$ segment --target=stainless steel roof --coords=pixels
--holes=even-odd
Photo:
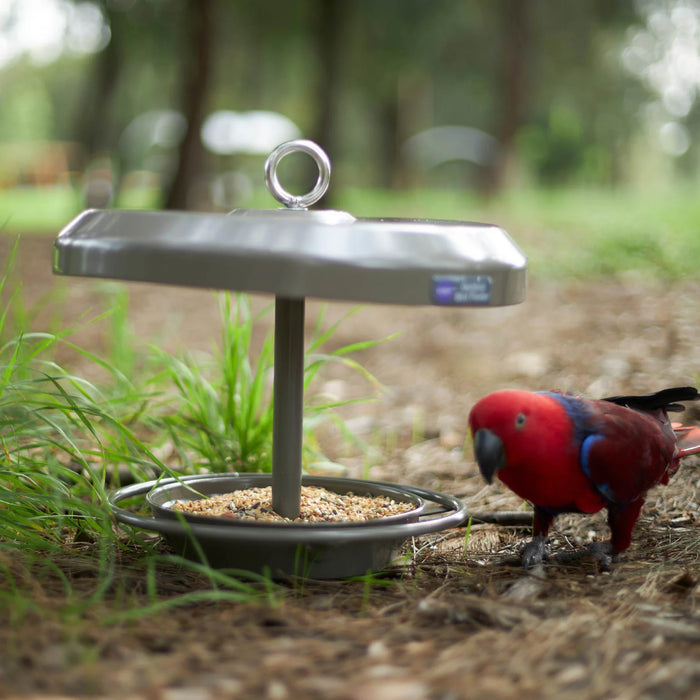
[[[496,306],[519,303],[524,299],[526,284],[526,258],[502,228],[485,224],[432,220],[385,219],[356,219],[346,212],[281,209],[277,210],[237,210],[228,214],[111,210],[87,210],[70,222],[59,234],[54,245],[54,273],[266,293],[289,298],[312,298],[411,305]]]

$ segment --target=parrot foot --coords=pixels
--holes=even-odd
[[[538,535],[533,537],[529,542],[524,542],[520,544],[521,558],[521,562],[524,569],[529,569],[543,563],[549,556],[550,550],[548,538],[542,535]]]
[[[613,554],[611,542],[592,542],[586,549],[587,553],[595,558],[599,563],[601,571],[609,571],[616,558]]]
[[[599,571],[609,571],[616,558],[613,554],[611,543],[609,542],[593,542],[583,549],[574,551],[560,552],[553,557],[556,563],[563,564],[567,564],[580,563],[584,561],[593,559],[598,562]]]

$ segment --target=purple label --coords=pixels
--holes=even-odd
[[[492,278],[487,275],[433,275],[431,282],[431,296],[433,304],[440,305],[471,306],[488,305],[491,299],[492,285]]]

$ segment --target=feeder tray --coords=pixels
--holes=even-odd
[[[192,559],[202,559],[213,567],[243,569],[280,578],[295,576],[318,579],[330,579],[354,576],[387,568],[397,556],[401,544],[409,537],[415,537],[457,525],[466,518],[465,505],[454,497],[425,489],[382,482],[342,478],[303,476],[302,485],[319,486],[338,493],[352,492],[359,495],[386,496],[410,503],[416,507],[405,513],[363,522],[325,523],[298,523],[236,520],[179,513],[168,506],[175,499],[192,499],[254,487],[270,486],[273,478],[268,474],[233,475],[211,474],[133,484],[110,494],[110,503],[117,519],[122,523],[162,534],[174,550]],[[146,493],[154,517],[139,514],[118,505]]]
[[[178,501],[195,500],[246,489],[271,487],[271,477],[267,474],[249,474],[245,475],[206,475],[210,477],[190,484],[177,480],[165,485],[160,485],[147,494],[146,499],[155,516],[179,520],[183,515],[187,522],[220,523],[221,516],[211,516],[185,512],[179,512],[173,508]],[[351,520],[326,522],[301,521],[293,524],[305,527],[316,527],[329,524],[342,528],[379,524],[392,524],[398,522],[416,522],[425,507],[423,499],[393,485],[354,479],[325,477],[302,476],[302,486],[320,487],[337,494],[346,494],[350,493],[360,496],[382,497],[394,500],[411,506],[411,510],[370,520],[365,523]],[[276,524],[276,521],[256,521],[249,519],[223,521],[235,525],[239,523],[265,526]]]
[[[348,213],[333,210],[307,211],[328,189],[331,167],[326,153],[311,141],[301,140],[281,144],[265,163],[265,178],[270,191],[286,208],[275,210],[236,210],[228,214],[88,210],[74,219],[59,234],[54,245],[54,273],[275,294],[275,354],[272,465],[272,506],[277,513],[292,520],[298,517],[302,480],[301,470],[305,298],[393,304],[468,307],[500,306],[522,302],[526,292],[526,258],[504,231],[493,225],[432,220],[357,219]],[[465,507],[456,499],[394,483],[405,501],[421,497],[439,505],[438,517],[418,518],[416,522],[366,523],[349,528],[337,524],[309,527],[190,522],[162,517],[156,507],[155,517],[138,516],[116,506],[122,499],[147,493],[156,483],[152,482],[117,491],[110,500],[119,521],[160,532],[193,555],[186,543],[193,536],[213,564],[260,570],[264,562],[290,574],[290,551],[279,552],[281,546],[313,548],[313,556],[347,547],[352,549],[311,568],[314,577],[357,575],[386,565],[386,553],[408,537],[456,525],[465,519]],[[278,182],[277,167],[281,159],[296,150],[309,154],[317,164],[319,175],[313,191],[301,196],[290,195]],[[183,477],[182,484],[199,488],[202,477]],[[223,485],[214,478],[205,480],[207,487]],[[335,489],[344,489],[344,484],[351,480],[333,481]],[[357,565],[341,561],[350,553]]]

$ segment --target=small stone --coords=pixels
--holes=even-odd
[[[266,697],[270,700],[286,700],[289,696],[287,688],[282,682],[275,680],[268,683]]]
[[[442,447],[447,450],[451,450],[459,448],[464,444],[464,436],[455,431],[440,432],[439,442]]]
[[[368,657],[376,659],[385,658],[389,656],[389,650],[382,640],[375,640],[368,645],[367,652]]]
[[[330,380],[324,383],[322,387],[322,394],[331,401],[338,402],[346,400],[348,392],[347,383],[345,380],[336,379],[334,380]]]
[[[362,684],[349,695],[350,700],[423,700],[429,697],[429,690],[424,684],[417,680],[405,679],[382,679],[380,680],[372,681]]]
[[[540,353],[536,352],[520,352],[510,356],[508,360],[508,366],[509,370],[518,376],[530,378],[537,378],[547,373],[549,366],[549,362],[547,357]]]
[[[185,687],[173,688],[167,688],[162,691],[162,696],[163,700],[211,700],[213,696],[211,692],[207,689],[194,686],[183,686]]]
[[[590,672],[585,666],[579,664],[575,664],[567,667],[557,674],[556,680],[563,685],[569,685],[577,683],[587,678]]]

